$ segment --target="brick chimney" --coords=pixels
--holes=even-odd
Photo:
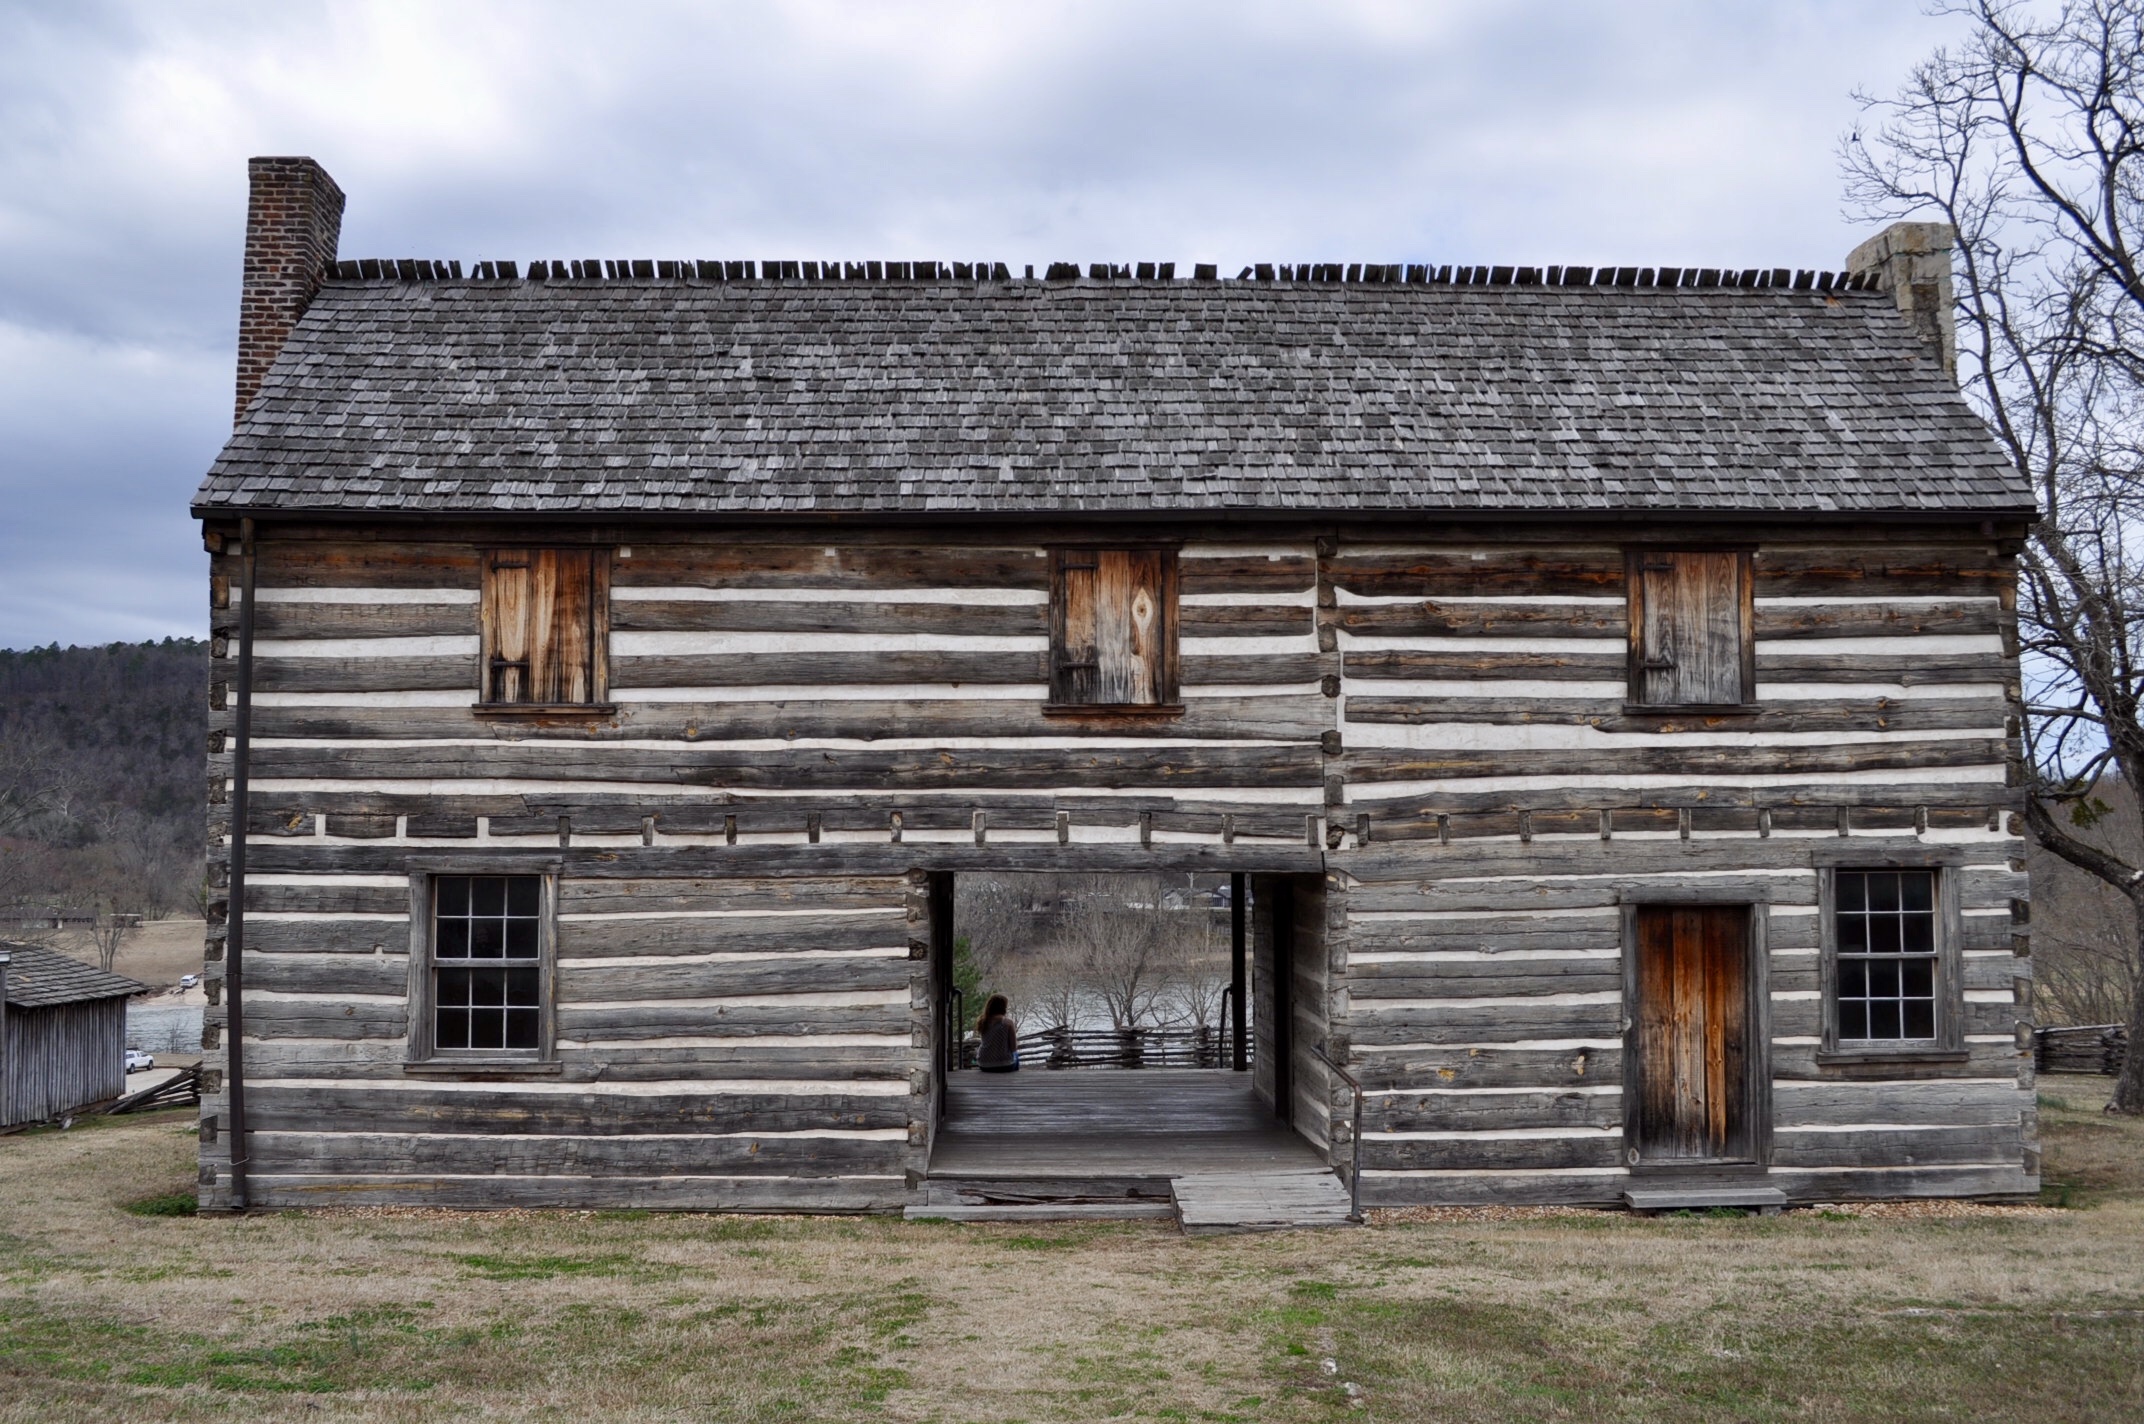
[[[335,260],[345,196],[321,165],[307,157],[256,157],[249,160],[250,198],[246,233],[238,347],[234,424],[241,419],[259,390],[268,369],[311,302]]]
[[[1846,260],[1849,273],[1872,275],[1877,286],[1891,293],[1907,322],[1950,378],[1956,380],[1957,368],[1952,256],[1957,234],[1952,225],[1926,222],[1897,222],[1855,248]]]

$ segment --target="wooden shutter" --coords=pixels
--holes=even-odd
[[[1160,706],[1174,702],[1176,690],[1175,621],[1175,555],[1172,550],[1058,550],[1053,557],[1054,577],[1051,702],[1058,705],[1112,707]]]
[[[553,706],[600,703],[606,694],[608,551],[580,549],[499,550],[488,556],[483,608],[484,702],[492,704]]]
[[[1647,706],[1740,706],[1752,697],[1753,663],[1748,554],[1730,551],[1668,552],[1647,550],[1630,557],[1631,700]]]

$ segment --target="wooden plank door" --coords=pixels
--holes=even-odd
[[[1636,910],[1636,1060],[1639,1094],[1636,1145],[1641,1163],[1668,1160],[1749,1160],[1753,1155],[1750,1117],[1751,1041],[1749,913],[1745,906],[1650,906]]]

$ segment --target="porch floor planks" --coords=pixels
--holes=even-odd
[[[963,1071],[948,1076],[946,1114],[930,1160],[929,1181],[940,1190],[962,1180],[1031,1183],[1044,1194],[1052,1181],[1085,1186],[1098,1178],[1172,1179],[1178,1218],[1190,1234],[1346,1224],[1346,1192],[1315,1147],[1272,1115],[1253,1093],[1248,1075],[1221,1070],[1025,1070],[1008,1076]],[[910,1213],[938,1215],[937,1209],[918,1207]]]

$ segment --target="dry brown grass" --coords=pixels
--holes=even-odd
[[[1784,1217],[1635,1220],[1608,1213],[1446,1213],[1344,1233],[1186,1240],[1159,1226],[956,1227],[877,1220],[395,1211],[288,1214],[232,1220],[135,1216],[123,1204],[190,1181],[193,1137],[171,1116],[0,1139],[0,1420],[82,1420],[810,1419],[989,1420],[1844,1420],[2047,1419],[2071,1424],[2144,1418],[2144,1125],[2100,1116],[2094,1079],[2045,1084],[2049,1179],[2073,1205],[2058,1211],[1794,1212]]]

